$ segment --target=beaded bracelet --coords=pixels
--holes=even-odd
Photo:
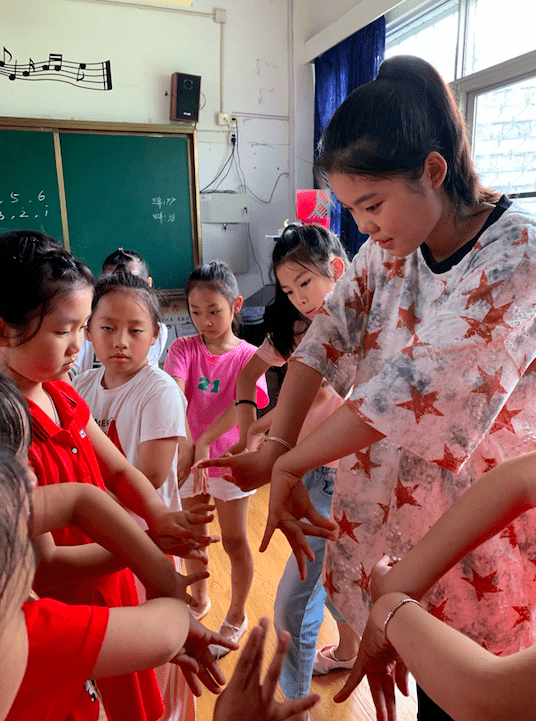
[[[270,436],[265,439],[269,441],[274,441],[279,443],[281,444],[289,450],[293,449],[292,448],[292,445],[283,439],[274,436]]]
[[[387,635],[386,634],[387,626],[390,621],[396,612],[404,605],[408,603],[414,603],[422,607],[419,601],[415,599],[409,597],[403,599],[394,606],[388,614],[384,622],[384,638],[388,641]]]
[[[235,402],[235,406],[237,406],[241,404],[249,404],[255,407],[255,409],[258,409],[258,406],[256,402],[252,400],[246,399],[242,399]]]

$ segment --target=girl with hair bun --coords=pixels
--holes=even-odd
[[[478,476],[501,461],[535,449],[536,405],[535,389],[536,219],[521,206],[482,186],[474,167],[463,122],[450,89],[429,62],[401,55],[384,61],[375,80],[354,90],[338,109],[325,130],[316,162],[317,171],[352,215],[361,232],[370,234],[293,355],[278,401],[271,432],[293,446],[306,413],[324,377],[347,401],[323,424],[288,452],[279,444],[267,444],[252,458],[243,460],[244,467],[257,484],[268,481],[266,469],[273,467],[269,518],[263,548],[278,525],[286,533],[301,565],[310,552],[303,532],[321,533],[333,539],[326,546],[324,584],[338,610],[361,636],[372,600],[367,585],[373,564],[385,554],[401,557]],[[443,578],[425,598],[426,608],[494,653],[511,654],[534,642],[536,597],[532,559],[536,558],[536,536],[532,514],[513,522],[511,529],[474,551]],[[340,458],[332,506],[332,523],[315,514],[300,481],[305,471],[334,458]],[[419,690],[419,719],[449,718]],[[528,611],[521,619],[516,608]],[[304,527],[303,516],[314,525]]]

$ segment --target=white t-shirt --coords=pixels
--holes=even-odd
[[[77,357],[72,371],[77,375],[89,370],[98,368],[102,365],[95,354],[92,342],[84,338],[81,348]],[[159,360],[166,346],[168,335],[168,329],[165,323],[159,323],[159,332],[155,344],[150,347],[147,357],[148,363],[154,367],[158,367]]]
[[[104,367],[87,371],[76,377],[73,382],[74,387],[87,402],[97,423],[132,464],[136,467],[140,444],[149,440],[173,437],[186,437],[185,422],[187,403],[186,398],[173,379],[162,370],[146,363],[135,376],[122,385],[112,389],[107,389],[102,386],[102,379],[105,371]],[[159,495],[170,510],[177,510],[181,509],[177,478],[177,450],[168,477],[158,490]]]

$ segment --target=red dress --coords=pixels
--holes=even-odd
[[[61,423],[61,427],[52,421],[35,403],[28,399],[32,420],[33,439],[29,452],[29,460],[40,485],[70,482],[89,483],[105,490],[104,484],[92,444],[85,430],[90,417],[89,407],[70,385],[62,381],[44,382],[43,387],[55,404]],[[150,669],[136,673],[100,679],[98,685],[110,721],[154,721],[162,715],[163,707],[154,670]],[[115,607],[139,605],[132,572],[126,569],[121,571],[55,590],[48,595],[65,603]],[[73,525],[52,533],[56,544],[66,546],[81,545],[93,541]]]
[[[6,721],[65,721],[68,717],[72,720],[97,721],[99,713],[99,703],[94,691],[87,683],[99,654],[106,631],[109,614],[109,608],[90,606],[71,606],[49,599],[25,602],[23,609],[25,615],[28,637],[28,661],[23,679]]]

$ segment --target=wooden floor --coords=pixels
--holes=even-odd
[[[276,533],[267,551],[262,555],[257,550],[263,535],[270,488],[266,486],[251,497],[249,521],[249,536],[255,560],[255,575],[246,608],[250,630],[261,616],[273,617],[273,605],[279,580],[289,554],[289,547],[285,538],[280,532]],[[321,699],[311,712],[313,721],[372,721],[376,719],[373,703],[365,680],[344,704],[335,704],[332,698],[345,681],[346,673],[342,671],[313,678],[312,690],[320,695]],[[209,627],[217,629],[224,618],[230,601],[230,568],[228,559],[220,544],[211,547],[209,569],[211,576],[208,582],[213,607],[202,622]],[[397,694],[398,721],[414,721],[416,717],[414,694],[409,699]],[[198,721],[211,721],[215,697],[207,691],[198,701]],[[327,611],[318,643],[325,644],[333,642],[337,639],[336,625]],[[231,677],[239,652],[227,654],[219,663],[227,678]],[[273,655],[276,637],[272,627],[268,642],[265,662],[266,666]],[[212,525],[211,533],[219,533],[217,518]]]

